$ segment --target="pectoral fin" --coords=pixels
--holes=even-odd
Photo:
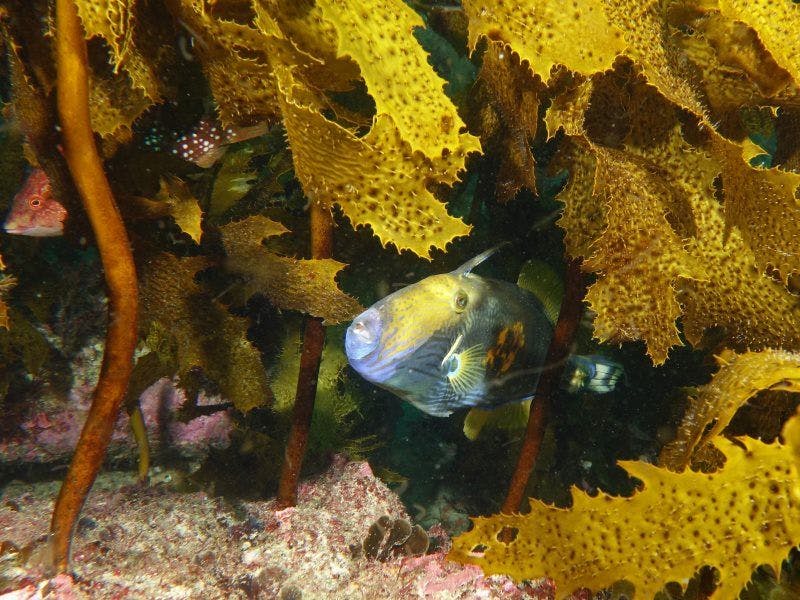
[[[459,352],[458,349],[462,336],[459,337],[442,361],[442,367],[445,371],[446,376],[454,392],[460,396],[466,396],[475,391],[481,385],[485,375],[484,354],[483,345],[476,345]]]

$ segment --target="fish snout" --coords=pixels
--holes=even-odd
[[[382,322],[380,312],[375,308],[370,308],[362,313],[355,319],[347,329],[345,341],[345,348],[347,356],[349,360],[359,360],[364,358],[376,349],[381,338],[382,328]]]

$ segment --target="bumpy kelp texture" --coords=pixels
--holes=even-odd
[[[243,410],[271,403],[263,355],[248,339],[249,320],[234,311],[300,311],[333,323],[349,319],[360,306],[338,287],[343,262],[307,259],[307,207],[336,214],[335,250],[365,237],[346,226],[371,231],[382,246],[428,259],[474,229],[501,237],[508,233],[496,216],[563,180],[561,228],[567,256],[580,259],[592,282],[587,295],[596,339],[612,344],[641,341],[654,365],[664,364],[676,346],[689,345],[725,359],[711,382],[693,394],[682,463],[693,446],[719,447],[729,460],[711,476],[625,463],[645,487],[630,499],[577,497],[568,513],[536,505],[532,517],[496,517],[484,520],[456,546],[453,556],[521,577],[552,575],[564,586],[609,584],[611,577],[636,578],[643,597],[669,578],[684,578],[706,561],[721,569],[724,595],[732,595],[759,559],[774,563],[800,536],[783,511],[796,507],[796,471],[787,448],[748,440],[733,446],[716,435],[739,405],[755,394],[793,385],[800,340],[800,307],[797,296],[800,249],[800,65],[796,51],[800,5],[790,0],[689,0],[685,2],[618,0],[466,0],[452,5],[467,28],[441,36],[480,75],[458,107],[446,94],[443,65],[418,42],[437,9],[428,2],[329,0],[76,0],[89,43],[92,84],[92,123],[114,174],[133,170],[143,181],[118,185],[124,214],[138,195],[151,222],[136,221],[144,319],[140,339],[190,387],[199,373]],[[221,163],[200,173],[190,164],[173,164],[160,153],[138,165],[137,135],[155,121],[163,126],[186,103],[226,127],[266,126],[267,136],[232,146]],[[47,3],[8,2],[11,18],[0,20],[7,46],[45,99],[52,90]],[[456,201],[447,190],[464,179],[496,194]],[[495,534],[504,524],[517,528],[517,539],[500,543]],[[690,519],[702,509],[713,515],[702,523]],[[16,86],[15,101],[22,107],[24,87]],[[468,159],[484,150],[487,160]]]
[[[675,323],[681,311],[676,298],[675,286],[678,278],[703,279],[704,271],[702,265],[688,254],[681,239],[668,223],[661,199],[669,196],[670,191],[664,181],[651,175],[647,164],[629,155],[609,149],[595,148],[597,162],[593,192],[607,208],[606,217],[608,228],[593,242],[593,252],[585,267],[603,273],[602,279],[592,286],[586,299],[590,306],[599,316],[595,324],[595,336],[601,340],[628,341],[645,338],[648,353],[656,364],[665,362],[670,346],[681,344]],[[626,288],[633,300],[622,307],[617,301],[618,292]]]
[[[174,67],[177,53],[171,44],[173,36],[164,7],[159,3],[142,0],[86,0],[76,3],[86,36],[90,41],[90,110],[93,129],[107,140],[129,141],[133,123],[147,108],[174,93],[169,78],[164,75],[167,70]]]
[[[560,195],[566,206],[560,225],[566,229],[568,250],[587,256],[586,266],[601,275],[586,297],[596,312],[595,335],[602,340],[621,341],[640,339],[647,343],[648,352],[656,365],[665,362],[670,346],[682,344],[675,325],[680,318],[687,340],[698,346],[706,330],[713,327],[724,333],[729,344],[737,350],[792,346],[800,342],[800,318],[793,295],[766,273],[766,266],[782,267],[782,277],[794,270],[788,266],[795,255],[793,215],[796,210],[792,185],[795,175],[777,170],[758,170],[743,162],[740,145],[735,156],[730,155],[731,142],[718,140],[717,136],[695,148],[683,138],[679,124],[667,136],[643,146],[632,140],[637,130],[634,122],[627,144],[621,152],[588,143],[580,136],[565,151],[582,159],[574,162],[573,179]],[[746,230],[725,222],[725,208],[740,214],[739,203],[758,206],[765,222],[747,219]],[[716,196],[715,181],[721,181],[726,203],[721,207]],[[759,270],[757,257],[770,252],[775,259]],[[763,235],[773,222],[774,238]],[[602,222],[608,223],[605,230],[598,229]],[[790,183],[779,187],[775,180]]]
[[[728,229],[734,226],[740,231],[745,241],[754,252],[758,267],[764,271],[768,266],[776,269],[783,281],[787,280],[790,273],[800,271],[800,209],[797,192],[800,187],[800,174],[787,172],[779,168],[764,169],[752,167],[744,162],[742,147],[715,135],[712,146],[715,156],[719,157],[722,168],[721,176],[723,186],[726,191],[725,202],[725,216]]]
[[[795,84],[800,83],[800,60],[796,51],[796,45],[792,43],[792,38],[796,36],[800,23],[800,10],[795,2],[773,2],[769,0],[719,0],[719,9],[724,16],[732,20],[743,22],[754,30],[765,47],[770,53],[778,64],[789,72]]]
[[[558,582],[560,597],[583,585],[595,590],[623,578],[635,583],[637,597],[649,598],[669,580],[684,580],[703,565],[716,566],[721,574],[719,597],[735,597],[755,566],[764,562],[775,567],[800,540],[800,531],[789,515],[797,506],[800,482],[791,448],[747,439],[731,443],[718,435],[741,405],[754,396],[796,390],[800,319],[796,291],[798,236],[797,112],[798,86],[795,29],[800,6],[790,0],[748,3],[720,0],[675,3],[585,0],[567,3],[466,0],[470,47],[502,42],[548,84],[542,95],[552,98],[545,116],[548,138],[558,143],[551,172],[569,174],[559,197],[565,207],[558,224],[564,231],[567,254],[584,258],[583,266],[595,276],[586,298],[595,313],[594,337],[606,342],[643,341],[654,365],[666,363],[673,347],[685,344],[714,349],[722,365],[710,383],[696,390],[674,447],[681,446],[675,469],[687,465],[694,447],[704,446],[725,457],[717,473],[673,472],[643,463],[621,463],[643,486],[632,498],[589,497],[575,489],[573,507],[558,510],[533,500],[531,514],[477,518],[473,530],[456,540],[450,558],[523,579],[549,575]]]
[[[555,0],[543,2],[499,2],[495,0],[468,0],[463,3],[469,22],[469,44],[474,49],[482,36],[507,43],[525,60],[529,61],[534,72],[548,80],[552,67],[561,64],[578,73],[588,75],[608,69],[626,47],[622,31],[613,25],[603,6],[602,0],[584,0],[573,2],[570,6]]]
[[[199,243],[202,233],[202,210],[198,202],[185,182],[174,176],[166,176],[161,178],[160,188],[155,198],[156,201],[163,203],[167,213],[172,217],[179,228],[190,237],[195,243]]]
[[[196,273],[210,265],[204,257],[178,258],[168,253],[161,252],[147,257],[140,265],[141,286],[140,292],[143,317],[140,328],[151,349],[160,349],[163,363],[171,364],[180,377],[181,385],[197,393],[196,375],[198,371],[216,385],[221,393],[243,411],[270,404],[272,399],[260,353],[247,338],[248,320],[233,315],[195,282]],[[143,258],[148,254],[140,251],[139,255]]]
[[[534,76],[516,53],[511,51],[503,43],[491,42],[482,57],[483,63],[469,102],[474,106],[471,124],[479,134],[486,152],[496,157],[500,164],[495,185],[495,199],[502,204],[511,201],[523,187],[536,193],[535,164],[531,144],[538,130],[540,96],[544,87],[540,78]]]
[[[363,309],[352,297],[341,292],[334,279],[344,264],[332,259],[298,259],[280,256],[268,250],[262,243],[265,238],[289,232],[284,226],[265,217],[253,216],[245,220],[228,224],[221,228],[223,243],[228,256],[227,267],[231,272],[241,275],[244,279],[242,285],[245,298],[257,293],[265,294],[277,307],[301,311],[324,319],[325,324],[334,324],[351,319]]]
[[[650,598],[669,581],[684,581],[703,565],[712,565],[721,571],[717,595],[721,598],[735,598],[757,565],[766,564],[780,572],[780,563],[800,537],[800,525],[793,516],[800,506],[800,481],[794,448],[775,443],[770,446],[754,439],[739,438],[736,443],[720,438],[714,443],[727,458],[723,469],[711,475],[689,471],[679,474],[645,463],[629,461],[619,463],[632,476],[642,481],[642,488],[631,497],[614,497],[601,493],[593,498],[573,487],[573,506],[568,509],[555,508],[532,498],[530,512],[524,515],[502,515],[474,519],[474,529],[456,538],[449,556],[460,562],[480,565],[486,573],[505,573],[519,580],[548,576],[555,579],[558,597],[563,598],[579,587],[598,589],[624,578],[636,587],[636,597]],[[796,427],[797,416],[786,427]]]
[[[308,7],[308,14],[284,10],[270,13],[268,6],[257,6],[258,26],[265,37],[276,38],[304,30],[306,34],[292,38],[300,50],[321,60],[331,53],[339,59],[349,58],[357,64],[376,109],[369,132],[362,136],[322,114],[326,105],[300,71],[284,57],[271,63],[277,80],[283,117],[293,154],[296,172],[309,199],[330,206],[337,203],[355,226],[369,225],[384,245],[392,244],[399,250],[407,249],[428,258],[431,247],[442,248],[453,238],[469,234],[470,227],[450,214],[429,189],[437,183],[452,185],[463,168],[467,154],[481,149],[477,138],[461,131],[464,126],[451,101],[444,95],[444,82],[425,60],[425,53],[410,33],[423,23],[402,1],[386,3],[321,2]],[[315,21],[312,31],[322,27],[322,34],[310,42],[302,22]]]
[[[720,368],[714,375],[711,382],[700,387],[690,395],[689,405],[677,433],[677,437],[663,448],[659,458],[659,464],[673,470],[682,470],[689,465],[695,448],[706,444],[726,428],[739,408],[759,392],[773,390],[800,392],[800,354],[779,350],[768,349],[762,351],[737,354],[729,350],[716,358]]]
[[[216,40],[205,53],[207,65],[225,61],[228,83],[216,88],[211,76],[212,90],[222,105],[231,106],[231,99],[238,94],[235,104],[272,105],[282,116],[292,148],[296,171],[308,197],[327,206],[338,204],[355,225],[370,225],[383,243],[427,257],[431,246],[442,248],[455,237],[469,234],[469,226],[449,215],[444,206],[427,188],[435,183],[454,184],[469,152],[481,149],[476,138],[461,131],[464,126],[451,101],[444,95],[443,82],[427,62],[424,52],[410,33],[423,22],[403,3],[349,6],[345,1],[292,6],[255,3],[255,28],[214,18],[194,4],[178,4],[176,11]],[[347,79],[363,78],[377,110],[370,133],[363,138],[321,113],[327,108],[340,115],[350,112],[321,93],[321,86],[336,90],[344,87]],[[248,74],[257,64],[266,88],[251,101],[246,97],[248,86],[239,85],[239,80],[250,81]],[[248,58],[242,58],[242,41],[247,40]],[[239,67],[246,67],[241,76],[234,76]]]
[[[393,115],[400,137],[408,143],[412,149],[432,158],[460,147],[459,131],[465,127],[453,104],[443,93],[444,81],[429,67],[427,54],[409,33],[424,24],[420,16],[409,6],[400,0],[318,0],[317,4],[324,19],[336,30],[337,56],[349,56],[358,64],[367,88],[375,101],[377,114]],[[412,109],[425,106],[424,110]]]
[[[379,114],[369,134],[362,139],[310,108],[299,105],[288,93],[283,104],[288,136],[293,149],[297,175],[310,199],[329,205],[338,204],[355,226],[369,225],[384,244],[392,243],[398,250],[409,249],[421,256],[429,257],[430,246],[443,247],[452,239],[469,233],[470,227],[459,219],[449,215],[445,207],[428,189],[428,185],[446,173],[438,170],[433,162],[421,155],[415,154],[400,136],[392,117]]]

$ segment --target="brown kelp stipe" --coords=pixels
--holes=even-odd
[[[56,0],[56,17],[57,105],[62,131],[63,152],[93,229],[105,274],[109,300],[109,320],[102,366],[92,404],[55,506],[51,524],[51,542],[53,566],[58,573],[68,571],[71,536],[84,502],[100,468],[129,382],[137,334],[137,286],[135,269],[129,241],[98,154],[89,120],[87,51],[82,28],[74,0]]]
[[[586,291],[585,277],[581,270],[581,259],[573,259],[568,265],[566,275],[564,296],[552,339],[548,348],[545,365],[557,365],[543,371],[539,379],[535,396],[531,408],[525,436],[516,468],[511,480],[507,496],[500,512],[510,514],[519,511],[523,496],[538,455],[548,419],[552,397],[559,385],[564,367],[583,313],[583,301]]]
[[[297,501],[297,486],[308,439],[317,387],[317,380],[325,338],[325,330],[321,319],[315,317],[307,316],[305,320],[302,351],[295,400],[292,413],[292,421],[286,446],[279,484],[277,499],[280,506],[286,507],[295,505]],[[328,208],[313,201],[309,209],[310,215],[312,258],[330,258],[332,254],[333,238],[333,220]]]

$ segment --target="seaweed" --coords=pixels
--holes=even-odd
[[[406,283],[506,239],[518,241],[496,271],[507,275],[533,253],[580,268],[588,286],[585,303],[595,341],[671,374],[695,351],[692,375],[665,378],[662,415],[688,409],[675,440],[652,440],[647,450],[679,473],[627,462],[624,468],[645,484],[632,498],[576,495],[568,514],[534,504],[545,522],[584,521],[594,506],[626,507],[631,524],[604,510],[603,525],[634,539],[652,507],[683,511],[688,489],[696,506],[711,506],[716,487],[742,491],[754,480],[758,513],[746,524],[746,506],[734,504],[726,516],[744,528],[728,539],[722,529],[682,529],[681,540],[659,540],[659,549],[676,564],[665,571],[646,571],[649,547],[630,546],[612,574],[637,584],[637,593],[659,590],[667,577],[684,578],[717,556],[723,593],[739,591],[756,563],[729,546],[742,531],[770,544],[772,567],[800,537],[794,529],[759,528],[772,519],[769,484],[742,473],[741,468],[784,470],[778,485],[784,492],[797,482],[789,445],[724,441],[726,428],[754,396],[765,406],[795,390],[800,339],[798,222],[800,65],[794,51],[800,8],[796,2],[579,0],[575,2],[468,0],[445,11],[426,2],[227,0],[81,0],[26,3],[13,0],[0,10],[6,60],[0,78],[11,102],[4,109],[0,172],[4,202],[23,175],[25,161],[44,170],[69,214],[62,247],[3,239],[0,282],[0,389],[7,398],[69,360],[78,342],[52,343],[63,334],[46,324],[56,304],[38,255],[60,251],[51,270],[73,268],[78,256],[64,248],[97,244],[109,279],[115,276],[108,257],[132,258],[126,293],[110,288],[116,326],[127,338],[107,423],[124,397],[135,415],[135,398],[154,376],[174,376],[193,400],[201,390],[220,393],[239,411],[240,437],[274,459],[277,438],[291,430],[280,496],[291,504],[307,448],[315,459],[329,451],[369,452],[375,432],[397,415],[393,409],[367,423],[361,389],[341,377],[335,328],[397,282]],[[577,558],[532,560],[537,529],[531,517],[492,516],[456,542],[453,558],[480,563],[469,551],[485,546],[484,566],[520,577],[552,575],[563,585],[611,585],[612,575],[581,580]],[[85,55],[87,133],[99,150],[93,167],[77,159],[63,106],[64,65],[54,68],[65,11],[77,10],[76,45]],[[228,144],[221,160],[195,165],[168,150],[200,118],[265,135]],[[119,206],[98,216],[82,209],[88,179]],[[539,390],[549,404],[533,405],[531,427],[541,442],[544,406],[559,410],[552,387]],[[677,557],[695,538],[710,546],[709,561]],[[532,465],[522,466],[505,511],[516,510]],[[64,541],[72,528],[61,523],[57,567],[68,568]],[[755,417],[738,423],[754,437],[768,428]],[[598,563],[617,555],[598,541]],[[557,453],[578,442],[560,440],[550,426]],[[147,137],[157,129],[169,132],[161,146]],[[552,547],[578,543],[553,536]],[[1,404],[20,412],[22,400]],[[75,460],[89,457],[83,444]]]

